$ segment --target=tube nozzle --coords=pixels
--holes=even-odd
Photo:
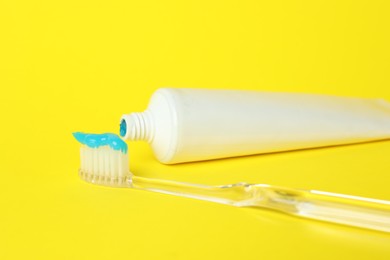
[[[151,132],[151,125],[150,121],[146,112],[140,113],[132,113],[127,115],[123,115],[120,122],[120,128],[119,132],[121,137],[127,140],[143,140],[150,141],[151,137],[152,137]]]

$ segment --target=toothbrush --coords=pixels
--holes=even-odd
[[[347,225],[363,228],[386,232],[390,232],[390,201],[312,190],[303,190],[279,187],[266,184],[254,184],[240,183],[218,186],[209,186],[134,176],[129,170],[128,148],[126,143],[115,134],[89,134],[77,132],[73,136],[82,144],[80,150],[81,164],[78,175],[84,180],[94,184],[116,187],[125,187],[144,190],[209,201],[240,207],[257,207],[270,209],[301,217]]]

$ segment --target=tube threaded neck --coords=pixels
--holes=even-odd
[[[150,141],[152,137],[152,130],[150,117],[148,112],[146,110],[145,112],[133,113],[127,115],[123,115],[121,120],[120,127],[120,134],[124,139],[128,140],[132,140],[134,141],[139,140]]]

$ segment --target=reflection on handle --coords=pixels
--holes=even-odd
[[[386,201],[341,194],[313,190],[309,191],[302,191],[294,193],[289,193],[283,192],[283,189],[274,188],[269,190],[269,198],[268,202],[269,206],[274,205],[276,209],[279,209],[288,213],[304,217],[364,228],[387,232],[390,232],[390,202]],[[283,207],[282,205],[291,205]]]
[[[218,186],[209,186],[154,179],[145,178],[133,176],[131,183],[133,188],[148,190],[157,192],[209,201],[241,207],[248,206],[253,206],[267,208],[302,217],[331,222],[386,232],[390,232],[390,202],[388,201],[360,197],[313,190],[307,191],[278,187],[264,184],[253,184],[239,183],[230,185]]]

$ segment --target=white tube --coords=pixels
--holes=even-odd
[[[160,162],[168,164],[274,152],[364,142],[390,138],[390,103],[383,100],[341,97],[320,95],[247,91],[161,88],[157,90],[153,95],[146,111],[142,113],[134,113],[122,116],[121,125],[121,135],[124,139],[133,140],[144,140],[149,142],[157,158]]]

